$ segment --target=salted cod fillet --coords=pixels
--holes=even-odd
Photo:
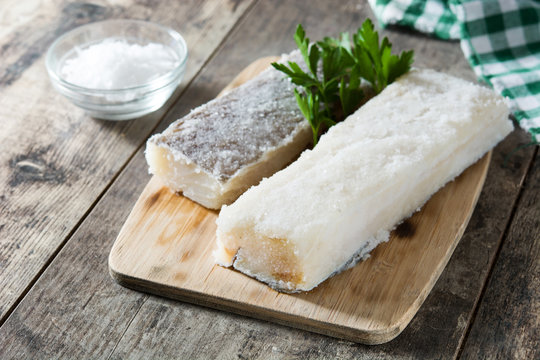
[[[214,252],[215,261],[222,266],[229,266],[285,292],[308,291],[329,277],[363,258],[380,243],[388,240],[390,231],[401,221],[417,210],[439,189],[480,158],[513,129],[504,99],[490,90],[432,70],[413,70],[399,79],[341,123],[331,128],[312,151],[306,150],[296,162],[247,191],[231,205],[223,207],[217,221],[217,248]]]
[[[307,147],[311,140],[310,126],[298,109],[293,91],[294,87],[285,75],[270,67],[256,77],[221,97],[213,100],[193,110],[186,116],[171,124],[163,133],[154,135],[148,140],[145,153],[150,173],[156,175],[174,192],[181,192],[185,196],[209,208],[218,209],[224,204],[229,204],[251,186],[258,183],[263,177],[268,176],[281,169],[293,160]],[[279,62],[294,61],[304,64],[298,50],[291,53],[282,57]]]

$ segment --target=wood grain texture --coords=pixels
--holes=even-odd
[[[138,2],[117,0],[113,6],[107,2],[83,3],[62,1],[44,2],[33,13],[34,3],[25,3],[1,15],[4,21],[26,14],[10,27],[0,28],[4,35],[0,42],[0,116],[2,120],[0,163],[0,267],[0,321],[63,243],[87,212],[164,115],[165,111],[199,70],[251,3],[227,1]],[[151,20],[176,29],[185,37],[191,53],[184,81],[164,108],[141,119],[119,123],[91,119],[53,90],[44,68],[44,55],[49,45],[56,37],[77,25],[118,16]]]
[[[107,272],[107,258],[116,235],[149,179],[143,154],[138,152],[88,215],[0,329],[0,359],[42,358],[89,358],[134,359],[167,358],[206,359],[451,359],[455,357],[469,325],[473,311],[500,244],[532,155],[532,149],[518,152],[506,167],[502,166],[505,155],[529,138],[521,131],[515,131],[495,149],[485,185],[467,229],[445,270],[410,325],[394,341],[378,346],[366,346],[242,316],[130,291],[114,283]],[[366,16],[374,17],[365,2],[355,0],[335,2],[313,0],[308,2],[292,1],[259,1],[241,21],[159,126],[160,130],[192,108],[213,98],[237,72],[253,60],[261,56],[290,51],[294,46],[292,35],[298,22],[305,24],[309,35],[313,38],[347,29],[354,30]],[[385,30],[394,43],[394,47],[415,49],[418,63],[471,80],[476,79],[456,42],[440,41],[398,28]],[[131,7],[144,8],[150,13],[149,2],[138,2]],[[189,20],[184,26],[194,26]]]
[[[147,299],[147,295],[132,292],[115,285],[108,274],[107,257],[111,244],[110,238],[114,238],[119,230],[121,224],[130,210],[118,205],[128,201],[134,192],[143,190],[138,183],[141,176],[146,176],[146,165],[141,161],[125,170],[118,180],[118,186],[113,186],[96,206],[90,217],[85,220],[66,245],[59,253],[31,290],[0,328],[0,359],[107,359],[133,318]],[[140,151],[137,156],[142,157]]]
[[[378,246],[369,259],[326,281],[310,292],[299,294],[282,294],[238,272],[215,265],[212,252],[215,248],[217,213],[172,192],[156,177],[152,178],[135,205],[112,248],[109,260],[111,275],[122,285],[155,294],[210,306],[350,340],[368,344],[379,344],[392,340],[401,332],[413,317],[435,283],[460,239],[471,215],[483,185],[491,157],[491,152],[433,196],[421,210],[405,221],[392,232],[389,242]],[[238,75],[222,92],[244,83],[269,66],[277,57],[257,59]]]
[[[520,198],[514,218],[507,237],[498,256],[498,260],[488,282],[487,290],[481,300],[479,309],[462,354],[464,359],[540,359],[540,157],[537,150],[536,158],[524,185],[524,190]]]

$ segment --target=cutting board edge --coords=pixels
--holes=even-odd
[[[381,325],[380,329],[374,328],[367,329],[343,325],[336,323],[328,323],[294,314],[279,311],[252,304],[244,303],[229,299],[213,296],[185,288],[180,288],[165,284],[148,280],[138,276],[133,269],[122,268],[121,253],[118,239],[125,235],[122,228],[110,251],[108,260],[109,272],[111,276],[116,282],[125,287],[163,297],[170,298],[190,303],[276,323],[287,326],[347,340],[368,345],[377,345],[391,341],[401,333],[408,325],[424,302],[444,270],[460,240],[469,222],[481,192],[490,165],[492,152],[490,151],[477,162],[484,162],[482,169],[482,174],[476,186],[475,197],[472,204],[472,210],[466,220],[462,224],[455,240],[438,267],[437,272],[426,285],[421,293],[400,318],[390,325]],[[144,189],[140,197],[145,193]],[[288,321],[284,317],[285,313]]]
[[[411,316],[405,322],[401,321],[389,327],[385,326],[380,329],[363,329],[331,323],[330,328],[325,322],[257,306],[228,299],[221,299],[215,296],[209,297],[205,294],[160,283],[155,282],[127,274],[114,268],[109,261],[109,274],[120,285],[130,289],[162,297],[181,301],[214,309],[233,313],[237,315],[263,320],[285,326],[303,330],[367,345],[378,345],[391,341],[405,329],[417,310],[413,311]],[[283,313],[287,316],[289,321],[282,318]]]
[[[201,292],[192,289],[182,288],[146,279],[138,274],[136,268],[124,269],[122,259],[123,253],[120,239],[125,236],[124,229],[132,215],[131,212],[117,237],[109,255],[109,272],[112,278],[122,286],[164,297],[171,298],[251,317],[269,321],[288,326],[370,345],[380,344],[390,341],[400,334],[408,325],[423,303],[444,270],[463,234],[473,213],[487,175],[491,158],[491,151],[477,161],[482,163],[480,173],[476,183],[475,190],[466,218],[461,224],[451,246],[445,254],[430,281],[426,282],[419,295],[402,314],[402,316],[392,321],[390,325],[387,323],[377,328],[376,322],[372,322],[374,328],[362,328],[318,320],[300,315],[288,313],[279,310],[241,302],[235,300]],[[252,65],[275,60],[275,58],[268,57],[259,59],[246,70],[253,71]],[[146,191],[146,187],[137,201],[137,205]],[[242,73],[236,77],[241,78]],[[237,82],[236,78],[233,83]]]

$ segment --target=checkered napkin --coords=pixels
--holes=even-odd
[[[382,26],[392,24],[408,26],[444,39],[460,39],[463,52],[479,79],[486,81],[498,92],[507,98],[512,111],[520,126],[531,133],[533,142],[540,143],[540,1],[527,0],[374,0],[368,0]]]

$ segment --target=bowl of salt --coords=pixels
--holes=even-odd
[[[132,20],[108,20],[93,23],[79,27],[59,37],[50,47],[46,56],[46,67],[53,86],[73,103],[84,110],[92,117],[109,120],[127,120],[141,117],[160,108],[169,98],[180,83],[185,72],[188,51],[186,42],[178,32],[160,25],[144,21]]]

